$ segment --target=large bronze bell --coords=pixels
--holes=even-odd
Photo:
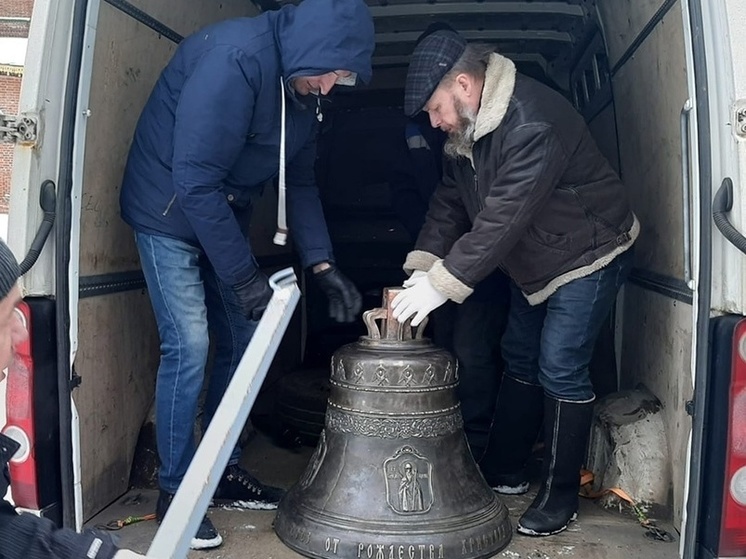
[[[384,289],[384,307],[363,313],[369,335],[336,351],[331,362],[331,388],[324,431],[304,474],[279,504],[274,530],[285,544],[305,556],[326,558],[391,559],[466,559],[492,557],[510,542],[512,531],[507,509],[482,478],[467,445],[459,403],[456,395],[457,369],[453,356],[422,338],[422,325],[414,333],[409,324],[401,325],[391,315],[390,302],[400,289]]]

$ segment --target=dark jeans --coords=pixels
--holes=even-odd
[[[500,353],[500,341],[506,326],[510,296],[509,279],[499,270],[477,285],[472,295],[461,304],[450,302],[435,311],[433,318],[433,341],[452,352],[459,361],[459,383],[457,391],[460,399],[465,431],[473,452],[478,456],[486,446],[503,371],[503,362]]]
[[[511,285],[511,302],[507,328],[502,341],[502,353],[507,374],[516,379],[530,384],[541,385],[548,396],[562,400],[580,402],[593,400],[594,394],[588,367],[599,332],[613,305],[620,287],[628,276],[632,266],[633,256],[631,249],[620,255],[604,268],[588,276],[574,280],[561,287],[542,304],[531,307],[522,293],[515,285]]]

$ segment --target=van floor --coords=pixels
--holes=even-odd
[[[539,539],[515,535],[508,547],[494,557],[514,559],[673,559],[678,557],[678,536],[675,542],[654,541],[645,536],[645,530],[626,512],[604,509],[592,501],[582,500],[579,518],[565,533]],[[302,557],[288,548],[277,538],[272,528],[274,511],[249,511],[212,508],[208,513],[224,540],[223,546],[214,550],[189,553],[189,559],[296,559]],[[280,448],[261,434],[255,434],[245,449],[242,464],[264,482],[288,488],[300,477],[313,451],[309,446],[291,450]],[[138,516],[153,513],[158,491],[133,489],[90,521],[86,526],[91,527],[131,516]],[[156,522],[150,521],[130,525],[117,532],[122,546],[145,554],[157,530]],[[533,491],[526,495],[504,498],[514,525],[533,497]],[[677,536],[670,525],[659,523],[660,527]]]

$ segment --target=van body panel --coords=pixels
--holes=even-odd
[[[129,3],[184,37],[206,26],[222,20],[238,17],[248,17],[258,15],[259,11],[250,0],[231,0],[216,2],[191,2],[187,0],[130,0]]]
[[[172,43],[103,1],[98,9],[88,12],[98,20],[89,24],[94,30],[88,107],[80,107],[90,115],[84,121],[85,151],[77,157],[84,163],[79,171],[83,183],[76,185],[81,193],[75,209],[79,212],[79,257],[76,263],[81,281],[91,276],[108,274],[115,282],[116,274],[139,269],[132,231],[119,219],[118,200],[119,184],[130,141],[139,113],[160,71],[175,48]],[[82,298],[78,302],[76,369],[82,383],[72,394],[77,410],[80,447],[75,449],[80,465],[79,479],[83,520],[89,518],[127,489],[132,458],[139,431],[151,403],[158,358],[158,337],[146,293],[141,290]],[[86,93],[81,85],[81,97]],[[119,45],[127,45],[126,52]]]
[[[148,296],[141,281],[127,281],[140,270],[132,229],[119,218],[119,188],[129,147],[140,112],[162,70],[177,48],[175,43],[104,0],[98,9],[88,11],[97,21],[88,23],[95,32],[89,84],[81,83],[81,94],[89,93],[85,131],[85,148],[80,199],[74,200],[80,213],[79,261],[75,262],[81,280],[91,284],[110,282],[117,286],[111,292],[101,291],[78,301],[77,353],[74,366],[82,384],[72,393],[79,415],[80,475],[83,520],[88,519],[126,491],[137,437],[153,400],[155,379],[159,358],[159,341]],[[155,8],[163,15],[173,14],[161,23],[181,33],[188,33],[216,20],[251,14],[251,5],[241,0],[196,6],[189,2],[172,0],[141,4],[150,16]]]
[[[683,508],[687,460],[687,447],[691,424],[685,410],[685,402],[691,398],[693,388],[689,371],[691,367],[691,306],[633,284],[629,283],[625,286],[622,337],[622,388],[635,388],[641,383],[661,401],[671,468],[670,472],[660,472],[671,482],[673,497],[672,507],[676,525],[680,522]]]
[[[671,470],[663,473],[672,483],[672,507],[675,525],[682,520],[687,462],[687,446],[691,425],[684,403],[692,397],[691,375],[693,318],[692,298],[684,282],[682,167],[681,110],[688,97],[686,48],[683,33],[681,3],[677,2],[612,76],[621,176],[628,190],[632,207],[641,221],[641,234],[636,244],[635,269],[623,296],[620,386],[627,389],[643,384],[662,402]],[[598,6],[603,15],[612,68],[664,2],[645,2],[644,18],[639,9],[632,10],[629,2],[604,2]]]
[[[69,113],[68,76],[75,10],[75,3],[71,0],[37,0],[34,4],[30,25],[24,71],[18,106],[19,114],[37,118],[37,138],[33,145],[16,144],[13,155],[13,164],[10,189],[8,229],[8,243],[19,261],[23,261],[44,217],[39,204],[40,187],[46,180],[55,183],[57,193],[61,190],[60,177],[64,158],[61,147],[64,143],[63,130],[72,119]],[[59,401],[49,402],[45,411],[35,416],[37,433],[56,441],[56,448],[40,443],[35,450],[36,461],[57,470],[55,493],[72,494],[63,464],[67,464],[68,448],[63,441],[69,441],[69,423],[54,414],[54,410],[60,411],[62,402],[68,398],[65,392]],[[44,298],[45,316],[51,321],[58,321],[60,312],[59,302],[56,298],[56,234],[50,234],[34,266],[20,279],[23,296]],[[58,351],[44,351],[34,345],[32,351],[39,360],[37,373],[44,376],[47,398],[58,393],[58,360],[63,355]],[[53,330],[46,335],[53,337],[53,343],[59,344],[59,340],[68,338],[70,332]],[[64,502],[58,501],[53,507],[55,520],[64,516]],[[5,416],[0,422],[5,423]]]
[[[146,290],[139,290],[82,299],[79,304],[80,345],[76,360],[76,371],[81,378],[81,384],[73,393],[79,416],[81,472],[83,503],[83,517],[87,519],[125,492],[129,486],[130,470],[138,435],[153,400],[155,375],[159,362],[158,335]]]
[[[25,256],[25,252],[31,244],[43,215],[38,203],[41,184],[46,180],[53,180],[57,185],[60,160],[60,146],[69,52],[72,32],[73,0],[35,0],[29,34],[27,51],[19,102],[19,113],[37,117],[39,121],[37,142],[34,146],[16,145],[14,151],[9,204],[8,243],[19,261]],[[51,235],[36,264],[20,281],[25,295],[54,295],[54,241]]]
[[[641,233],[636,245],[635,267],[673,278],[684,279],[684,269],[682,243],[683,235],[682,212],[680,114],[687,97],[686,68],[680,11],[678,7],[673,8],[640,47],[632,58],[623,65],[612,79],[617,118],[622,179],[627,187],[633,208],[641,223]],[[664,65],[658,63],[662,59],[669,61]]]
[[[619,61],[643,30],[653,18],[658,10],[667,3],[666,0],[602,0],[597,3],[597,8],[604,32],[610,65],[613,69]]]
[[[79,269],[81,277],[138,270],[139,264],[132,229],[119,218],[119,190],[125,162],[140,111],[161,71],[175,50],[177,45],[103,1],[100,7],[93,58],[92,75],[87,122],[81,206],[80,260]]]
[[[742,34],[746,24],[746,6],[741,2],[726,0],[716,6],[708,6],[705,13],[709,21],[706,34],[711,52],[709,59],[709,84],[713,93],[709,99],[713,121],[713,194],[717,191],[722,180],[728,176],[734,182],[734,204],[727,217],[742,234],[746,231],[746,202],[741,185],[746,184],[746,137],[738,133],[737,109],[746,105],[746,65],[739,61],[746,60],[746,37]],[[726,313],[745,314],[746,308],[746,257],[715,228],[713,242],[713,310]]]

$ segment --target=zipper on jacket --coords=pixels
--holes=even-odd
[[[478,210],[481,212],[484,208],[483,202],[479,191],[478,176],[475,170],[474,175],[474,189],[477,202]]]
[[[165,216],[167,215],[170,210],[176,199],[176,194],[174,194],[167,206],[162,215]]]

